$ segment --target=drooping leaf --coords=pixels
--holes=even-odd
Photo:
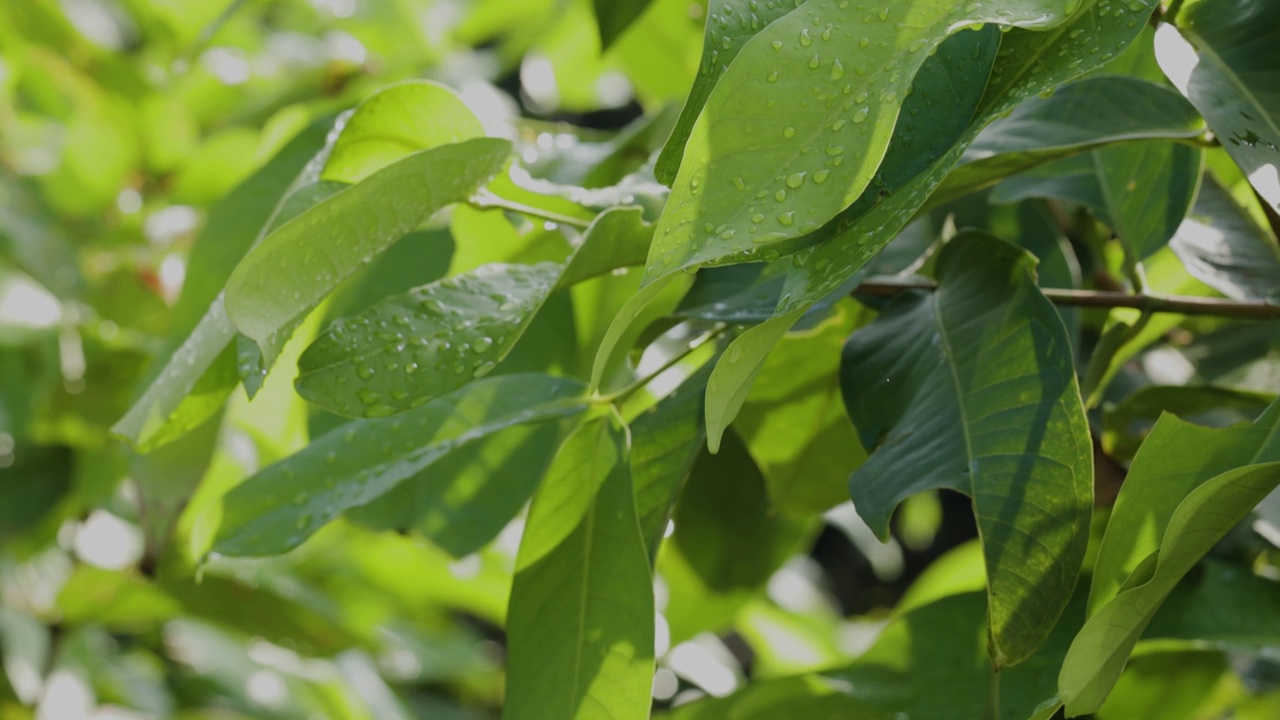
[[[1265,0],[1193,0],[1180,6],[1175,26],[1161,25],[1156,34],[1156,55],[1162,69],[1176,87],[1194,104],[1258,193],[1275,210],[1280,210],[1280,71],[1280,7]]]
[[[1059,679],[1059,692],[1069,717],[1096,711],[1114,686],[1134,645],[1164,599],[1200,558],[1280,482],[1280,461],[1239,467],[1208,480],[1185,496],[1169,520],[1157,551],[1147,556],[1122,587],[1117,595],[1090,617],[1066,656]],[[1131,473],[1127,478],[1121,495],[1134,483],[1155,481],[1137,478]]]
[[[905,0],[877,8],[857,7],[843,0],[811,0],[751,38],[712,91],[691,133],[684,158],[659,224],[646,269],[647,280],[710,262],[766,259],[767,254],[794,248],[803,236],[828,221],[863,194],[884,157],[904,100],[920,66],[959,27],[987,22],[1045,29],[1064,23],[1078,0],[1020,0],[999,4],[940,5]],[[885,33],[897,29],[890,43]]]
[[[1276,393],[1264,393],[1211,385],[1193,386],[1152,385],[1139,389],[1114,406],[1106,407],[1103,420],[1102,444],[1108,455],[1126,463],[1132,460],[1150,433],[1159,418],[1166,412],[1199,425],[1220,428],[1255,419],[1276,397]]]
[[[351,422],[313,441],[302,451],[262,470],[228,493],[223,502],[222,521],[213,550],[226,555],[264,555],[281,553],[295,547],[327,522],[347,510],[371,502],[466,443],[518,424],[543,422],[577,414],[585,407],[580,384],[570,379],[536,375],[508,375],[479,381],[398,417]]]
[[[559,278],[561,267],[550,262],[537,265],[488,265],[467,274],[446,278],[386,299],[356,317],[335,322],[300,358],[297,390],[304,398],[334,412],[348,416],[383,417],[407,410],[463,386],[491,371],[513,347]]]
[[[906,497],[926,489],[949,488],[971,496],[987,563],[993,660],[998,668],[1029,657],[1060,616],[1083,559],[1092,501],[1092,448],[1076,383],[1069,341],[1054,308],[1036,288],[1032,258],[1016,248],[978,233],[963,233],[943,248],[937,266],[939,289],[931,295],[909,294],[890,304],[875,322],[853,334],[845,348],[841,372],[845,402],[870,456],[849,480],[855,506],[871,528],[886,539],[892,510]]]
[[[467,198],[474,190],[501,168],[509,153],[509,141],[481,138],[418,152],[388,166],[309,209],[269,235],[238,266],[227,282],[226,311],[239,330],[263,347],[272,335],[304,315],[356,270],[444,206]]]
[[[566,440],[534,499],[518,556],[507,625],[508,651],[508,682],[503,717],[509,720],[524,718],[609,718],[641,720],[648,718],[654,665],[654,606],[651,571],[639,524],[630,476],[625,433],[611,418],[603,417],[581,426]]]
[[[708,6],[700,68],[673,130],[655,164],[654,173],[659,182],[671,187],[679,169],[691,131],[709,96],[745,43],[774,21],[795,9],[804,0],[780,0],[761,4],[756,0],[728,0]]]
[[[713,453],[718,451],[722,436],[746,400],[747,396],[769,353],[774,346],[799,319],[804,311],[800,310],[791,314],[772,318],[746,331],[733,341],[711,375],[706,391],[706,413],[708,446]]]
[[[1202,122],[1194,108],[1175,92],[1162,85],[1131,77],[1103,75],[1084,79],[1064,86],[1047,98],[1032,98],[1015,107],[1009,116],[994,122],[981,132],[964,153],[959,164],[949,175],[930,200],[932,206],[963,194],[981,189],[997,180],[1069,154],[1113,143],[1157,138],[1168,139],[1193,138],[1200,134]]]
[[[417,151],[483,137],[485,128],[466,105],[450,88],[430,81],[414,80],[395,84],[382,89],[365,99],[345,123],[326,161],[320,176],[321,180],[351,184],[359,182],[375,172]]]
[[[1280,289],[1280,245],[1251,218],[1235,201],[1228,192],[1211,177],[1205,177],[1193,210],[1170,241],[1170,246],[1193,276],[1227,296],[1239,300],[1266,300]]]
[[[1085,0],[1066,23],[1044,32],[1015,28],[998,36],[999,56],[994,58],[994,47],[988,47],[989,82],[967,126],[934,146],[913,143],[909,146],[895,139],[880,169],[885,184],[866,194],[833,224],[831,239],[818,246],[803,262],[794,264],[776,314],[784,314],[817,301],[839,288],[905,226],[917,210],[926,202],[977,135],[988,124],[1023,101],[1101,65],[1129,45],[1142,29],[1142,23],[1122,21],[1126,15],[1133,21],[1150,14],[1157,0],[1118,5]],[[933,103],[934,112],[920,119],[922,127],[948,127],[945,120],[957,111],[955,105]],[[974,68],[957,62],[955,72],[973,72]],[[958,83],[957,90],[967,97],[966,86]],[[987,77],[987,71],[979,63],[980,77]],[[918,86],[908,101],[921,91]]]

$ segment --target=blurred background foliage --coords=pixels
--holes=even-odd
[[[610,186],[641,166],[661,144],[697,71],[706,7],[691,0],[655,0],[604,52],[589,0],[11,0],[0,4],[0,661],[0,718],[487,718],[499,715],[503,684],[502,632],[520,521],[480,551],[457,558],[413,532],[376,532],[353,522],[335,522],[297,551],[275,559],[201,561],[193,553],[212,532],[204,511],[223,491],[341,420],[310,409],[293,393],[289,377],[272,375],[252,402],[237,391],[224,416],[155,454],[137,456],[107,435],[155,367],[195,323],[239,255],[197,243],[223,201],[233,191],[253,197],[255,173],[269,173],[272,158],[288,159],[290,143],[391,81],[429,77],[453,87],[483,120],[516,130],[524,164],[541,177],[588,187]],[[772,514],[767,486],[784,474],[814,471],[784,436],[772,447],[760,443],[794,424],[769,420],[788,396],[788,362],[834,362],[842,338],[875,314],[852,301],[841,301],[830,319],[784,340],[720,456],[701,455],[690,497],[716,503],[718,489],[695,484],[733,482],[738,526],[684,526],[659,561],[659,670],[653,690],[660,709],[700,695],[727,695],[744,682],[845,665],[868,648],[893,611],[983,584],[969,501],[947,493],[912,497],[896,518],[895,541],[882,546],[845,502],[814,523]],[[1231,385],[1235,394],[1203,403],[1205,423],[1224,424],[1257,414],[1280,384],[1277,324],[1177,318],[1150,331],[1170,342],[1123,368],[1107,393],[1108,409],[1140,386],[1198,381]],[[349,314],[394,291],[496,260],[530,261],[563,255],[565,241],[551,226],[460,206],[437,228],[440,242],[396,249],[341,290],[329,315]],[[1161,717],[1211,717],[1221,707],[1258,719],[1280,715],[1277,667],[1263,660],[1181,645],[1177,654],[1139,655],[1100,717],[1133,718],[1178,677],[1189,698]],[[635,282],[606,279],[575,291],[576,328],[542,328],[583,339],[524,348],[513,364],[582,372],[598,337]],[[1032,205],[993,207],[981,196],[925,215],[879,262],[892,273],[919,260],[944,225],[977,224],[1018,236]],[[1209,572],[1229,574],[1249,565],[1275,577],[1274,549],[1244,531],[1221,547]],[[1122,463],[1156,416],[1135,394],[1100,438]],[[1116,248],[1099,238],[1063,259],[1064,283],[1119,270]],[[1153,289],[1186,294],[1209,294],[1166,249],[1148,264]],[[754,544],[773,554],[751,569],[733,566],[714,588],[691,566]],[[1269,221],[1225,153],[1215,150],[1207,165],[1262,226]],[[1110,70],[1164,83],[1151,58],[1149,34]],[[837,404],[823,441],[861,453]],[[1091,348],[1106,317],[1084,312],[1082,342]],[[281,366],[292,367],[315,327],[285,349]],[[813,397],[793,413],[829,412],[830,397]],[[800,509],[829,506],[841,497],[795,498]],[[223,275],[202,281],[202,270],[222,262]],[[149,491],[141,504],[139,486],[171,488],[172,496]]]

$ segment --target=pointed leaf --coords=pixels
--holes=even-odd
[[[381,169],[359,183],[337,193],[277,229],[240,263],[228,281],[226,295],[227,314],[241,331],[262,346],[277,332],[309,311],[347,277],[444,206],[467,198],[474,190],[500,169],[510,153],[509,141],[483,138],[418,152]]]
[[[755,379],[774,346],[799,319],[802,314],[802,310],[788,315],[771,318],[763,323],[747,330],[732,342],[720,361],[716,365],[708,383],[706,395],[706,413],[708,446],[712,453],[718,452],[722,436],[744,403]]]
[[[518,556],[507,624],[508,676],[504,718],[614,718],[618,720],[642,720],[649,717],[654,660],[654,604],[651,572],[639,524],[629,470],[625,432],[606,416],[583,425],[565,441],[532,504]]]
[[[944,247],[937,264],[939,290],[930,295],[916,293],[892,302],[872,325],[854,333],[846,346],[841,370],[845,402],[870,456],[850,480],[854,505],[880,538],[887,538],[891,513],[901,500],[925,489],[950,488],[971,496],[987,563],[993,660],[998,668],[1028,657],[1050,631],[1065,606],[1083,559],[1092,502],[1092,447],[1076,383],[1069,340],[1053,307],[1036,286],[1033,257],[1009,245],[978,233],[963,233]]]
[[[537,375],[511,375],[482,380],[398,417],[348,423],[319,438],[298,453],[262,470],[228,493],[223,502],[223,520],[213,550],[226,555],[265,555],[282,553],[298,545],[327,522],[350,508],[369,503],[439,460],[455,448],[508,427],[563,418],[583,411],[582,385],[569,379]]]
[[[1163,247],[1177,230],[1190,210],[1199,187],[1203,162],[1203,150],[1169,142],[1148,141],[1138,143],[1107,147],[1093,151],[1094,168],[1105,206],[1098,209],[1135,260],[1145,259]]]
[[[1165,73],[1177,88],[1191,100],[1261,197],[1275,210],[1280,211],[1280,34],[1280,6],[1267,0],[1192,0],[1183,4],[1176,18],[1177,28],[1161,24],[1156,35],[1156,57]]]

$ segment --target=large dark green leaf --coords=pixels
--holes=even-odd
[[[1262,198],[1276,211],[1280,208],[1280,69],[1280,6],[1267,0],[1190,0],[1182,5],[1176,19],[1177,29],[1163,24],[1157,32],[1156,53],[1162,69],[1178,88],[1191,100]]]
[[[508,680],[503,718],[615,718],[619,720],[642,720],[649,716],[654,660],[654,603],[651,571],[638,520],[629,470],[625,432],[611,418],[603,417],[582,426],[564,442],[532,504],[518,556],[507,625]]]
[[[1280,246],[1272,236],[1261,228],[1212,177],[1205,177],[1193,210],[1170,241],[1170,246],[1193,276],[1227,296],[1239,300],[1266,300],[1280,290]]]
[[[509,375],[482,380],[398,417],[348,423],[319,438],[298,453],[264,469],[228,493],[223,502],[222,522],[213,550],[228,555],[264,555],[280,553],[295,547],[327,522],[347,510],[371,502],[432,465],[454,449],[508,427],[557,419],[583,411],[582,386],[574,380],[536,375]]]
[[[1091,153],[1100,192],[1104,205],[1095,209],[1110,225],[1134,260],[1145,259],[1163,247],[1173,236],[1190,210],[1200,183],[1204,155],[1200,149],[1164,141],[1147,141],[1097,149]]]
[[[1092,501],[1092,448],[1076,382],[1069,340],[1053,307],[1036,288],[1033,258],[1012,246],[978,233],[963,233],[943,248],[937,264],[939,287],[936,293],[906,295],[888,306],[877,321],[852,335],[846,346],[841,371],[845,402],[871,456],[851,478],[851,490],[857,511],[882,538],[887,538],[891,513],[901,500],[924,490],[949,487],[972,497],[987,565],[992,637],[991,654],[998,667],[1029,657],[1060,616],[1082,562]]]
[[[226,284],[226,312],[239,330],[263,347],[277,332],[298,320],[355,271],[444,206],[464,199],[501,168],[508,158],[510,142],[483,138],[417,152],[388,166],[310,208],[269,235],[238,266]]]
[[[645,277],[651,279],[705,263],[759,259],[796,246],[803,236],[827,222],[861,195],[883,160],[905,98],[922,63],[959,27],[987,22],[1044,29],[1061,24],[1078,3],[1074,0],[1015,0],[998,4],[943,4],[906,0],[875,7],[858,7],[845,0],[812,0],[771,24],[749,40],[714,89],[693,128],[649,256]]]
[[[1137,78],[1103,75],[1066,85],[1047,98],[1032,98],[1017,106],[1008,117],[998,120],[983,130],[965,152],[958,167],[950,173],[931,199],[930,204],[937,204],[962,194],[980,189],[999,179],[1066,155],[1113,143],[1156,138],[1172,139],[1197,137],[1202,131],[1202,122],[1194,108],[1175,92],[1163,86]]]

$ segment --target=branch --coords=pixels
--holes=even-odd
[[[1151,313],[1171,313],[1257,319],[1280,319],[1280,305],[1258,302],[1233,301],[1223,299],[1100,291],[1042,288],[1041,292],[1054,304],[1066,306],[1105,308],[1131,308]],[[877,278],[860,284],[851,294],[855,296],[888,298],[913,290],[934,291],[938,285],[930,280]]]

